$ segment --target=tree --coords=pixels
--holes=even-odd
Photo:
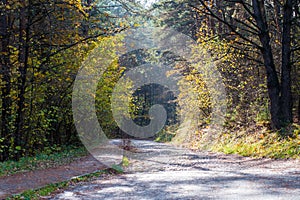
[[[293,38],[291,33],[294,26],[294,21],[296,18],[295,9],[299,3],[295,0],[277,1],[251,0],[230,0],[221,2],[213,1],[199,0],[201,7],[191,6],[200,13],[209,17],[217,21],[219,25],[214,27],[221,27],[223,24],[227,29],[220,29],[215,32],[223,37],[235,42],[233,45],[245,48],[250,46],[251,48],[259,51],[261,55],[267,78],[267,83],[268,93],[270,100],[270,111],[273,128],[280,129],[293,121],[292,114],[292,101],[291,78],[291,71],[292,65],[291,54],[293,51],[292,42]],[[274,53],[278,47],[282,47],[279,56],[281,56],[281,64],[277,67],[277,59]],[[277,68],[281,69],[279,74]],[[276,38],[281,38],[279,42]],[[276,11],[274,16],[273,11]]]
[[[3,158],[8,157],[9,151],[8,146],[9,148],[9,140],[8,136],[10,133],[10,128],[9,119],[11,115],[11,109],[12,101],[10,97],[11,89],[11,62],[10,58],[11,54],[11,49],[9,48],[10,44],[10,35],[11,35],[10,31],[11,17],[10,18],[11,10],[7,9],[8,3],[6,0],[1,0],[1,4],[0,27],[0,35],[1,39],[0,54],[1,54],[0,58],[1,70],[0,69],[1,75],[1,105],[1,131],[0,140],[2,144],[2,150],[0,160],[3,160]]]
[[[165,1],[159,2],[153,5],[153,10],[156,10],[156,15],[154,16],[154,20],[155,20],[157,25],[165,27],[165,26],[174,28],[176,30],[187,35],[196,40],[198,31],[199,31],[201,20],[199,13],[193,9],[192,9],[190,5],[196,6],[198,5],[197,1],[193,0],[194,1]]]
[[[71,103],[72,84],[81,62],[87,54],[103,36],[113,34],[124,29],[115,23],[118,19],[105,12],[99,11],[97,2],[92,0],[81,1],[77,0],[48,1],[44,0],[27,0],[23,1],[15,0],[10,1],[0,0],[0,35],[1,39],[0,46],[0,66],[1,104],[0,161],[11,159],[18,159],[22,156],[31,155],[48,146],[62,145],[71,142],[71,138],[77,138],[72,119]]]

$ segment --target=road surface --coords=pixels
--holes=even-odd
[[[106,176],[100,177],[90,182],[73,186],[56,195],[51,199],[68,199],[72,200],[87,199],[106,199],[138,200],[189,199],[262,199],[281,199],[285,200],[294,199],[300,199],[300,162],[297,160],[279,160],[247,158],[234,155],[227,155],[205,152],[196,152],[166,144],[157,143],[150,141],[133,140],[132,143],[136,148],[133,158],[130,158],[130,165],[126,170],[125,174],[113,176]]]

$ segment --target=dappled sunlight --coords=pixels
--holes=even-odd
[[[65,192],[74,191],[76,194],[75,198],[90,197],[104,199],[167,199],[199,199],[233,199],[237,197],[248,199],[290,199],[298,196],[300,189],[300,177],[284,169],[291,169],[290,167],[295,165],[299,167],[299,163],[286,160],[282,166],[281,161],[254,159],[203,152],[195,153],[185,149],[149,141],[133,140],[132,143],[138,149],[140,149],[138,157],[129,157],[130,164],[125,170],[125,174],[103,178],[100,178],[82,186],[75,186]],[[65,195],[63,193],[58,195],[55,199],[64,199]]]

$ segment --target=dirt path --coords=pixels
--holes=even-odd
[[[38,188],[46,185],[51,183],[55,183],[71,179],[72,177],[89,173],[93,172],[97,170],[104,169],[103,165],[91,156],[87,156],[79,159],[67,165],[57,167],[48,169],[39,170],[28,172],[15,174],[10,176],[0,177],[0,200],[13,194],[21,193],[21,192],[29,189]]]
[[[165,199],[256,199],[300,199],[300,163],[296,160],[282,160],[260,159],[247,158],[231,155],[216,154],[204,152],[194,152],[184,149],[178,148],[168,145],[145,141],[133,141],[133,144],[140,150],[131,157],[131,164],[124,175],[109,177],[101,177],[91,182],[73,186],[49,199],[68,199],[72,200],[83,199],[132,199],[136,200],[145,199],[156,199],[160,200]]]

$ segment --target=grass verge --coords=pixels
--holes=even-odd
[[[70,186],[80,182],[87,182],[92,180],[104,174],[109,175],[121,174],[125,172],[124,171],[123,167],[127,167],[129,165],[129,161],[127,157],[124,157],[121,164],[119,165],[114,165],[110,168],[83,175],[72,178],[72,179],[57,183],[49,184],[43,187],[36,189],[32,189],[25,191],[20,194],[14,195],[10,197],[6,198],[6,200],[31,200],[47,198],[52,194],[56,192],[62,191]]]
[[[24,157],[22,158],[18,161],[9,161],[1,162],[0,165],[0,177],[3,176],[14,174],[20,172],[31,171],[39,169],[44,169],[70,163],[76,159],[80,157],[86,156],[88,154],[86,148],[82,147],[67,146],[67,147],[62,148],[60,152],[43,152],[33,157]]]
[[[272,132],[263,127],[258,128],[250,130],[249,128],[245,130],[241,130],[237,132],[225,133],[220,134],[208,147],[200,133],[193,140],[189,142],[189,147],[195,149],[204,149],[209,150],[215,152],[222,152],[228,154],[238,154],[244,156],[248,156],[260,158],[287,159],[285,158],[300,159],[300,126],[296,124],[293,124],[285,130],[283,130],[276,132]]]
[[[38,189],[34,189],[28,190],[20,194],[11,196],[11,197],[6,198],[6,200],[31,200],[40,199],[43,197],[47,197],[57,191],[60,191],[70,186],[80,182],[86,182],[98,177],[104,174],[114,174],[119,173],[119,172],[113,169],[107,169],[105,170],[100,170],[93,173],[88,174],[81,176],[75,177],[70,180],[52,184],[47,185],[44,187]]]

